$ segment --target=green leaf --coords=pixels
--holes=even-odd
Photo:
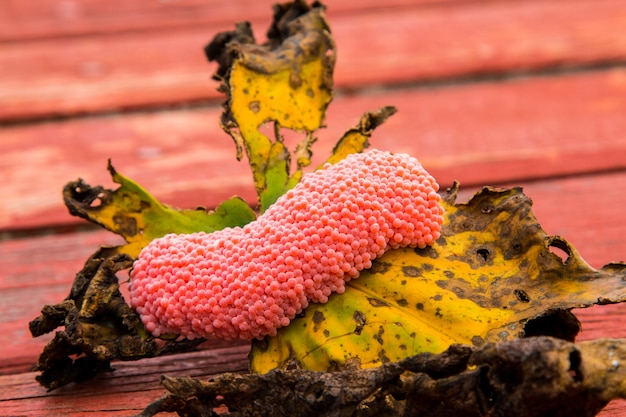
[[[252,209],[240,197],[234,197],[221,203],[214,211],[207,211],[202,208],[191,210],[184,210],[173,208],[158,201],[137,183],[117,172],[109,162],[108,168],[114,182],[122,186],[113,191],[99,186],[93,188],[81,180],[69,183],[64,187],[63,194],[66,205],[72,214],[84,218],[120,235],[126,240],[127,244],[119,247],[115,252],[129,255],[135,259],[142,248],[152,240],[169,233],[190,233],[204,231],[208,233],[228,227],[242,226],[254,220],[256,216]]]
[[[265,171],[266,187],[261,193],[260,197],[261,209],[263,211],[271,205],[282,195],[288,190],[290,156],[288,150],[282,142],[276,142],[272,144]]]

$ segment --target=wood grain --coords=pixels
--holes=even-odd
[[[413,154],[446,187],[456,179],[464,185],[484,185],[626,168],[626,69],[614,69],[556,77],[515,78],[506,82],[470,84],[431,89],[415,88],[337,97],[328,109],[327,128],[320,131],[313,166],[324,160],[344,131],[356,124],[362,113],[391,103],[400,110],[376,131],[371,141],[372,147]],[[18,126],[4,129],[0,143],[0,167],[5,179],[0,185],[3,203],[0,207],[0,230],[11,230],[77,222],[67,212],[60,197],[63,184],[81,177],[91,184],[114,188],[105,167],[109,157],[118,170],[141,184],[165,203],[180,207],[213,207],[236,193],[252,204],[256,199],[247,162],[236,162],[233,142],[218,126],[220,107],[121,115]],[[45,175],[33,169],[33,165],[44,167]]]
[[[558,66],[574,66],[623,62],[626,58],[626,33],[623,18],[626,4],[620,0],[573,1],[565,3],[533,0],[522,2],[460,2],[444,7],[425,7],[421,3],[373,10],[366,8],[335,15],[329,10],[329,18],[339,51],[335,77],[337,87],[345,89],[359,89],[366,85],[413,83],[428,80],[534,70]],[[207,26],[196,26],[146,32],[126,31],[62,38],[45,38],[24,42],[6,42],[0,46],[0,121],[151,107],[219,99],[214,84],[208,81],[215,67],[206,63],[201,49],[217,32],[232,29],[232,21],[223,21]],[[268,23],[252,18],[258,33],[264,32]],[[241,21],[249,18],[248,9],[239,16]]]
[[[173,357],[166,357],[147,359],[135,362],[124,362],[116,363],[114,372],[100,375],[95,379],[85,383],[67,386],[49,393],[34,381],[35,373],[26,373],[0,376],[0,386],[4,388],[0,393],[0,416],[85,416],[131,416],[141,411],[151,402],[159,398],[165,391],[159,385],[159,378],[163,373],[172,376],[191,376],[205,378],[225,372],[242,372],[247,370],[247,353],[250,347],[240,345],[235,347],[180,354]],[[162,416],[174,415],[166,413]]]
[[[83,0],[79,2],[51,2],[44,0],[34,0],[26,2],[15,0],[4,0],[0,5],[0,41],[20,41],[34,39],[116,33],[123,31],[145,31],[168,30],[190,26],[207,27],[225,23],[229,25],[244,18],[270,22],[272,2],[255,0],[222,1],[218,0],[189,0],[167,1],[136,0],[132,2],[114,2],[103,0]],[[362,0],[358,2],[346,0],[334,0],[330,6],[330,14],[339,16],[348,13],[356,13],[364,11],[459,2],[469,0],[389,0],[382,3],[377,0]]]

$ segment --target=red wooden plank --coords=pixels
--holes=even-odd
[[[396,105],[400,111],[378,129],[371,141],[373,147],[416,155],[444,186],[456,179],[465,185],[483,185],[578,173],[626,168],[626,69],[615,69],[567,76],[522,78],[500,83],[469,84],[452,88],[398,90],[339,97],[328,108],[327,129],[320,131],[314,165],[323,160],[341,134],[356,123],[362,112],[390,104]],[[163,201],[179,207],[213,206],[236,193],[253,202],[254,194],[247,164],[236,162],[233,142],[218,126],[219,108],[210,108],[126,115],[4,128],[0,145],[0,193],[4,201],[0,208],[0,230],[37,227],[74,222],[62,204],[60,193],[63,184],[80,176],[90,183],[113,187],[105,168],[107,158],[111,157],[117,170],[136,180]]]
[[[620,417],[626,416],[626,400],[620,399],[619,400],[615,400],[609,403],[602,411],[598,416],[601,417]]]
[[[0,3],[0,41],[16,41],[31,39],[67,36],[81,36],[99,33],[116,33],[124,31],[163,30],[172,28],[196,26],[209,27],[216,24],[231,24],[242,19],[267,20],[271,18],[273,1],[243,0],[232,1],[216,0],[179,0],[175,2],[165,1],[138,0],[131,2],[96,0],[83,0],[79,2],[52,2],[44,0],[34,0],[26,2],[17,0],[5,0]],[[395,7],[408,7],[425,4],[450,3],[469,0],[388,0],[382,6],[379,0],[333,0],[331,6],[333,14],[353,13],[365,10]]]
[[[328,14],[339,49],[335,84],[345,88],[359,88],[366,84],[403,83],[470,75],[513,72],[557,66],[587,65],[593,63],[623,62],[626,52],[626,31],[622,30],[626,4],[621,0],[550,2],[534,0],[522,2],[464,2],[444,7],[402,7],[333,15],[332,7]],[[0,120],[7,120],[63,114],[72,114],[216,99],[215,85],[208,80],[215,67],[205,63],[201,48],[218,31],[231,28],[231,24],[217,23],[210,27],[193,27],[150,32],[123,32],[109,35],[6,43],[0,47]],[[258,32],[265,31],[265,25],[256,25]]]
[[[30,370],[47,342],[51,339],[52,335],[46,335],[36,339],[30,337],[28,322],[38,316],[40,308],[47,304],[55,304],[63,300],[69,292],[75,273],[79,271],[87,258],[101,245],[113,245],[120,244],[122,240],[117,236],[105,231],[45,236],[32,239],[20,239],[0,242],[0,299],[2,303],[0,321],[0,374],[23,372]]]
[[[247,370],[247,346],[239,346],[223,349],[189,353],[160,358],[147,359],[135,362],[115,363],[116,372],[100,375],[95,379],[84,383],[67,386],[49,393],[34,381],[35,373],[0,376],[0,416],[85,416],[127,416],[137,414],[151,402],[159,398],[165,392],[159,385],[159,375],[164,374],[172,376],[194,376],[200,378],[206,378],[224,372],[239,372]],[[164,413],[163,416],[174,416],[175,414]]]

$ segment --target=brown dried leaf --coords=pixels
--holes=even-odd
[[[330,416],[397,416],[444,417],[455,415],[470,417],[541,417],[593,417],[612,399],[626,397],[626,339],[605,339],[575,344],[551,337],[535,337],[487,345],[481,348],[454,345],[442,354],[421,354],[371,369],[327,373],[303,370],[274,370],[266,374],[254,375],[223,374],[208,381],[186,378],[162,378],[162,383],[170,393],[148,406],[140,416],[147,417],[166,411],[192,416],[211,415],[215,407],[227,408],[223,416],[287,417]]]
[[[87,379],[102,371],[110,370],[110,362],[115,359],[134,360],[144,357],[151,357],[173,352],[186,351],[202,342],[201,339],[193,341],[170,341],[159,344],[151,337],[146,337],[139,317],[131,307],[127,305],[120,291],[116,273],[131,266],[132,260],[129,256],[123,254],[100,256],[98,252],[89,258],[82,270],[77,274],[69,295],[63,302],[53,306],[44,306],[41,315],[29,323],[31,334],[36,337],[51,332],[61,325],[65,329],[56,331],[53,339],[48,343],[39,357],[35,370],[42,372],[36,378],[42,385],[51,390],[72,382],[79,382]]]

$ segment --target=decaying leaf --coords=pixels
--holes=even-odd
[[[114,253],[123,253],[135,258],[141,249],[153,239],[169,233],[189,233],[201,231],[210,232],[222,229],[226,227],[242,226],[256,219],[254,211],[240,197],[234,197],[222,203],[212,212],[201,208],[190,210],[175,209],[161,203],[135,182],[117,172],[109,161],[108,168],[114,182],[122,185],[113,191],[100,186],[92,187],[80,180],[68,183],[63,190],[64,201],[71,214],[91,221],[121,236],[127,241],[127,245],[115,248]]]
[[[69,294],[60,304],[44,306],[40,316],[29,323],[31,334],[35,337],[48,333],[62,326],[64,330],[58,331],[39,357],[36,369],[42,372],[37,381],[51,390],[70,382],[79,381],[109,368],[110,361],[115,359],[130,360],[161,355],[166,352],[185,351],[201,343],[201,339],[194,341],[169,341],[161,345],[145,332],[139,316],[125,301],[119,289],[119,280],[116,273],[129,268],[141,249],[153,239],[171,233],[209,232],[233,226],[241,226],[255,219],[256,215],[242,199],[235,197],[224,202],[213,211],[199,210],[179,210],[162,204],[136,183],[117,172],[109,162],[109,170],[114,181],[121,186],[112,191],[100,186],[92,187],[80,180],[69,183],[64,187],[64,199],[71,213],[96,223],[122,236],[129,243],[115,247],[103,247],[88,259],[83,268],[76,276]]]
[[[626,397],[626,339],[604,339],[576,344],[551,337],[533,337],[477,347],[453,345],[439,355],[424,353],[374,368],[330,373],[305,370],[276,370],[260,375],[223,374],[206,381],[190,378],[162,378],[162,383],[170,393],[148,406],[140,416],[146,417],[167,411],[187,416],[213,415],[213,409],[220,406],[222,416],[288,417],[349,416],[404,416],[437,417],[452,416],[479,417],[544,417],[593,417],[612,399]]]
[[[591,268],[563,238],[546,235],[531,212],[531,201],[520,188],[506,189],[483,188],[466,204],[455,204],[456,186],[444,197],[446,211],[441,238],[431,247],[422,250],[402,249],[389,251],[358,278],[348,284],[344,294],[331,296],[328,303],[310,305],[301,317],[294,320],[274,337],[254,342],[251,357],[251,370],[263,373],[295,362],[297,367],[315,370],[331,370],[354,366],[367,368],[423,352],[441,352],[455,342],[480,346],[488,342],[508,341],[526,335],[548,335],[573,340],[579,330],[579,323],[568,310],[572,308],[625,301],[626,297],[626,264],[610,264],[599,270]],[[567,254],[566,261],[551,251],[555,246]]]
[[[132,260],[128,255],[120,254],[100,259],[93,255],[77,275],[68,297],[62,302],[53,306],[44,306],[41,315],[29,323],[31,333],[35,337],[48,333],[62,326],[64,330],[58,330],[39,357],[35,369],[42,372],[36,379],[48,389],[54,389],[71,382],[79,382],[89,378],[102,371],[110,370],[110,362],[115,359],[130,360],[187,350],[199,344],[202,340],[177,342],[172,341],[159,344],[153,338],[145,337],[139,317],[126,303],[119,290],[118,278],[115,273],[131,267]]]
[[[227,93],[227,100],[221,122],[224,129],[234,140],[237,148],[237,158],[241,159],[245,150],[253,173],[254,183],[259,196],[261,213],[278,198],[299,181],[304,166],[310,165],[310,146],[315,140],[313,132],[322,127],[326,109],[332,98],[332,77],[335,60],[335,45],[323,14],[324,6],[317,2],[309,6],[303,1],[296,1],[275,6],[273,22],[267,35],[269,40],[263,45],[256,45],[250,24],[244,23],[237,25],[235,31],[219,34],[206,48],[207,57],[220,63],[216,78],[223,80],[221,90]],[[305,137],[296,148],[297,169],[290,180],[290,166],[291,156],[284,143],[280,133],[282,127],[305,133]],[[274,141],[262,133],[259,128],[268,123],[274,123]]]

